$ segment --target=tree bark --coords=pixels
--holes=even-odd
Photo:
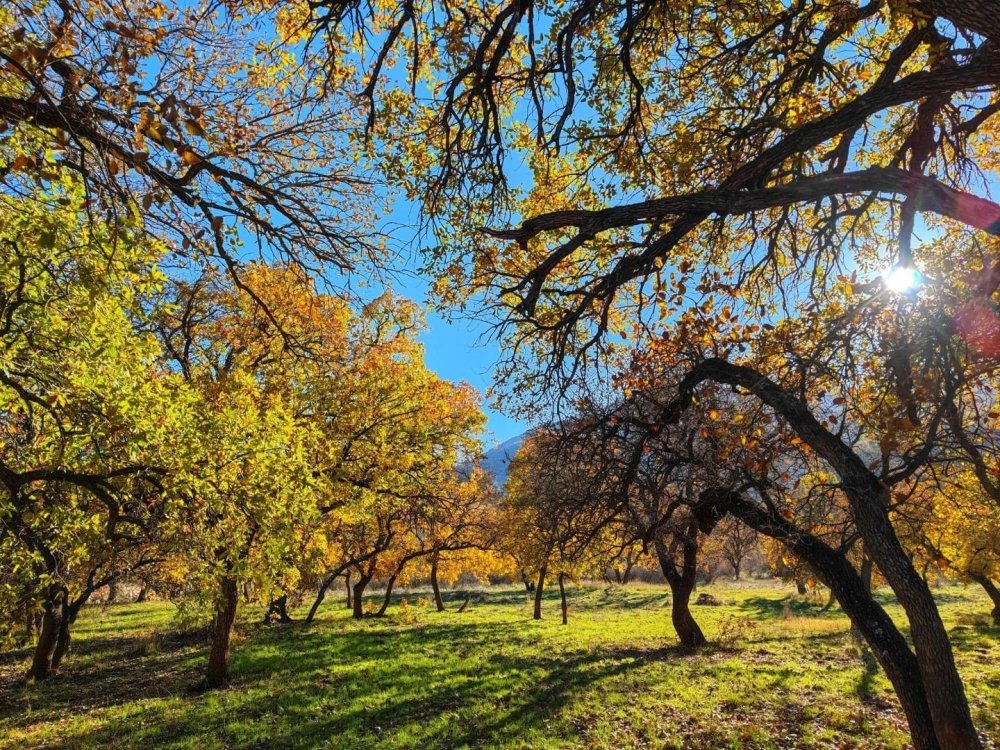
[[[568,610],[564,582],[564,575],[561,571],[558,576],[558,583],[560,595],[561,606],[562,624],[564,625],[568,624]]]
[[[358,579],[353,588],[352,605],[352,617],[355,619],[362,619],[364,615],[363,603],[363,596],[368,583],[372,580],[372,576],[363,573]]]
[[[445,609],[439,585],[437,572],[438,570],[438,561],[436,557],[434,557],[431,564],[430,577],[436,609],[439,613],[445,610]]]
[[[143,603],[148,599],[149,585],[144,582],[140,584],[140,589],[134,603]]]
[[[978,583],[986,591],[994,606],[991,613],[994,624],[1000,625],[1000,590],[987,575],[974,574],[969,577]]]
[[[381,606],[376,614],[377,618],[384,616],[390,603],[393,587],[398,574],[398,573],[391,576],[387,581],[385,595]]]
[[[542,619],[542,598],[547,565],[542,565],[539,571],[539,574],[534,594],[534,600],[533,619],[538,620]]]
[[[282,594],[281,596],[274,599],[270,602],[263,619],[264,624],[270,624],[274,618],[280,623],[287,624],[294,622],[287,610],[288,594]]]
[[[108,584],[108,590],[106,604],[112,604],[117,602],[119,591],[118,582],[116,578]]]
[[[66,602],[63,607],[63,613],[59,625],[59,630],[52,656],[51,667],[53,672],[57,671],[63,659],[69,650],[71,639],[71,627],[76,621],[80,610],[91,595],[89,590],[83,593],[79,598],[72,602]]]
[[[64,614],[64,591],[53,585],[49,590],[47,599],[43,604],[43,609],[40,628],[28,677],[36,681],[41,681],[49,678],[52,673],[52,658],[58,640]]]
[[[679,572],[672,556],[668,550],[661,532],[654,540],[654,548],[663,573],[671,590],[671,620],[676,633],[683,647],[691,649],[700,647],[706,644],[707,640],[690,610],[690,600],[694,587],[697,570],[697,542],[686,539],[682,542],[683,562]],[[692,530],[697,534],[697,526]]]
[[[229,673],[229,656],[231,636],[237,612],[238,594],[237,582],[234,576],[226,575],[221,581],[215,608],[215,616],[213,626],[213,636],[206,674],[206,685],[211,688],[216,688],[227,684]]]

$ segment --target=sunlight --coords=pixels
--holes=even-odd
[[[897,294],[904,294],[915,290],[920,284],[920,275],[913,266],[901,266],[897,265],[883,273],[883,279],[887,289]]]

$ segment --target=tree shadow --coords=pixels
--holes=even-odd
[[[592,684],[635,669],[651,661],[683,657],[679,648],[579,649],[548,653],[528,652],[538,634],[512,633],[508,622],[428,623],[406,627],[385,627],[385,621],[317,623],[311,628],[259,628],[234,652],[230,688],[194,696],[186,691],[199,675],[204,659],[204,641],[166,638],[154,654],[141,654],[140,638],[95,639],[88,647],[93,654],[120,654],[102,666],[88,664],[41,688],[44,711],[20,718],[21,701],[0,716],[23,726],[53,719],[76,706],[142,711],[142,718],[128,746],[164,744],[181,737],[209,737],[228,746],[315,747],[336,739],[336,747],[376,747],[398,733],[409,747],[455,747],[510,743],[543,729],[577,693]],[[121,740],[114,722],[84,722],[65,736],[66,745],[109,746]],[[145,698],[172,697],[174,709]]]
[[[836,607],[827,607],[825,603],[819,603],[791,596],[787,596],[779,599],[775,599],[764,597],[753,597],[740,601],[737,605],[740,609],[750,611],[759,619],[780,619],[788,617],[814,617],[839,618],[845,615]]]

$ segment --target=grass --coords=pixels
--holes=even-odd
[[[355,622],[337,602],[326,604],[313,627],[241,625],[232,660],[233,683],[228,689],[205,693],[193,691],[207,654],[203,634],[176,631],[171,604],[90,606],[76,625],[75,648],[58,679],[25,688],[13,684],[27,665],[27,651],[0,654],[0,748],[278,748],[293,747],[418,749],[429,748],[904,748],[907,743],[905,723],[890,688],[871,657],[850,639],[848,620],[836,609],[793,596],[788,586],[769,582],[709,586],[723,606],[693,608],[713,646],[694,654],[681,651],[669,625],[669,595],[656,586],[580,587],[570,589],[570,625],[560,625],[555,595],[546,598],[547,619],[533,622],[525,593],[512,588],[487,589],[461,614],[456,611],[464,595],[454,594],[445,613],[418,606],[415,622],[405,622],[395,605],[386,619]],[[978,726],[990,737],[1000,737],[1000,629],[989,626],[987,601],[976,589],[956,586],[940,591],[940,600]],[[898,618],[899,608],[887,599],[887,605]]]

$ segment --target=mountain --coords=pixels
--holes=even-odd
[[[482,468],[492,473],[495,479],[497,486],[502,488],[506,481],[508,466],[527,436],[527,433],[523,433],[500,444],[494,448],[486,452],[481,463]]]

